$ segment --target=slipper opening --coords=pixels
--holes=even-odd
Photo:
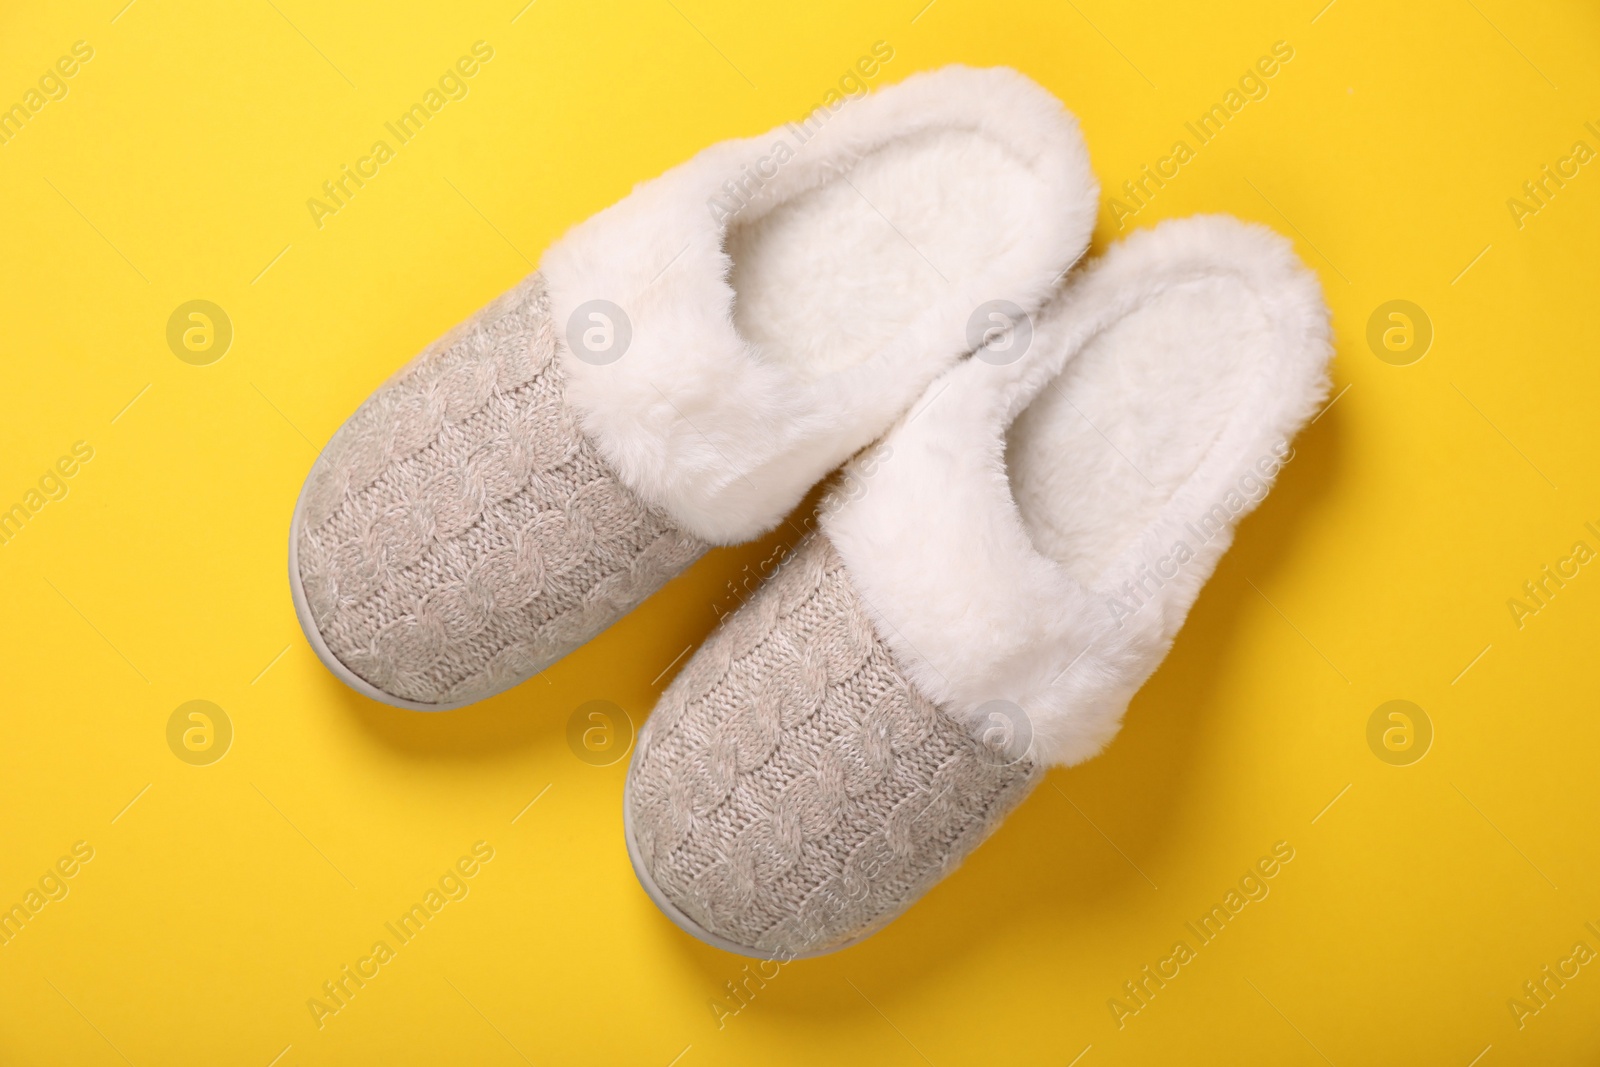
[[[733,262],[734,326],[765,361],[785,366],[804,382],[813,381],[865,361],[929,311],[942,294],[961,289],[1025,242],[1041,206],[1050,202],[1045,177],[994,134],[974,127],[924,130],[887,141],[826,180],[756,218],[733,220],[724,245]]]
[[[1006,457],[1012,491],[1025,526],[1036,546],[1087,588],[1101,588],[1113,563],[1155,522],[1166,505],[1198,469],[1231,420],[1240,415],[1272,359],[1271,323],[1252,287],[1237,274],[1196,277],[1155,291],[1099,331],[1016,419],[1006,435]]]

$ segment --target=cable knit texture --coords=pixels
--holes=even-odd
[[[1027,758],[1011,763],[981,744],[912,687],[877,634],[829,540],[814,534],[801,543],[751,600],[726,620],[672,683],[642,732],[630,770],[628,800],[637,862],[661,894],[694,923],[758,956],[788,958],[839,948],[889,922],[959,864],[1037,784],[1043,773]]]
[[[368,399],[336,434],[315,465],[303,497],[297,548],[299,573],[312,619],[329,651],[354,674],[385,693],[418,703],[461,704],[489,696],[529,677],[596,635],[699,556],[706,548],[622,484],[579,427],[577,415],[565,402],[557,339],[543,283],[536,273],[425,351]]]

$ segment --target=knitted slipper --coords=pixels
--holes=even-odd
[[[875,931],[949,873],[1041,779],[1045,768],[1091,758],[1114,736],[1129,699],[1158,665],[1241,517],[1255,506],[1291,453],[1288,442],[1325,394],[1330,329],[1317,282],[1276,234],[1226,218],[1202,216],[1134,234],[1078,277],[1043,312],[1023,355],[980,354],[929,387],[926,400],[848,475],[856,490],[822,512],[821,533],[809,535],[747,603],[725,620],[669,687],[640,735],[626,782],[625,831],[634,869],[649,895],[680,927],[717,947],[762,958],[794,958],[835,950]]]
[[[300,623],[323,663],[358,692],[401,707],[439,711],[480,700],[518,683],[591,639],[713,545],[746,541],[777,525],[816,481],[886,429],[933,378],[975,347],[968,330],[994,302],[1035,310],[1087,244],[1098,194],[1075,121],[1052,96],[1013,70],[947,67],[855,100],[840,100],[767,135],[715,145],[574,228],[542,257],[541,270],[424,352],[369,398],[331,440],[304,486],[290,532],[289,572]]]

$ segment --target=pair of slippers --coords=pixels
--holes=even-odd
[[[758,591],[720,625],[669,686],[639,736],[624,788],[626,845],[643,888],[680,927],[720,948],[768,959],[834,951],[881,928],[950,871],[1039,783],[1046,769],[1093,757],[1115,734],[1128,701],[1160,662],[1241,517],[1263,497],[1325,391],[1330,327],[1318,284],[1278,235],[1225,217],[1195,217],[1137,233],[1073,273],[1096,218],[1097,188],[1075,120],[1048,92],[1011,70],[951,68],[921,75],[765,136],[716,144],[581,224],[545,253],[539,271],[420,355],[364,403],[323,450],[296,505],[288,556],[297,615],[316,653],[346,684],[375,699],[418,711],[462,707],[520,683],[594,637],[711,547],[748,541],[777,526],[819,480],[849,461],[817,522]]]

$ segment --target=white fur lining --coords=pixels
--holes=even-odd
[[[1032,345],[1020,359],[1004,367],[973,359],[936,380],[858,478],[864,489],[822,519],[885,641],[922,691],[977,732],[983,704],[1004,699],[1025,710],[1036,759],[1072,764],[1098,753],[1116,732],[1128,701],[1160,662],[1241,517],[1266,493],[1294,435],[1325,395],[1330,326],[1318,283],[1277,234],[1224,217],[1197,217],[1136,233],[1073,279],[1039,317]],[[1037,401],[1049,404],[1045,420],[1017,419]],[[1046,448],[1070,445],[1054,471]],[[1151,417],[1162,410],[1181,412],[1178,419]]]
[[[746,540],[776,525],[816,481],[886,430],[934,377],[969,352],[968,320],[979,305],[1002,298],[1032,312],[1087,245],[1098,193],[1076,122],[1050,94],[1013,70],[951,67],[920,75],[762,136],[716,144],[572,229],[542,257],[571,401],[589,434],[626,484],[700,538],[725,544]],[[592,300],[609,301],[625,314],[632,338],[619,358],[602,366],[578,356],[567,343],[568,321]]]

